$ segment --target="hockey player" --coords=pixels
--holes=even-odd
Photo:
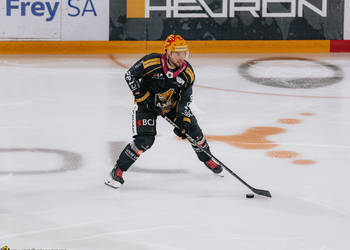
[[[195,75],[192,66],[185,60],[189,54],[187,43],[180,35],[169,35],[165,42],[165,50],[164,54],[153,53],[145,56],[137,62],[126,72],[125,79],[135,98],[135,107],[133,111],[133,141],[126,146],[120,155],[111,173],[111,178],[104,183],[115,188],[120,187],[124,182],[123,175],[135,161],[139,158],[141,154],[150,149],[154,142],[156,133],[156,122],[157,116],[166,116],[175,122],[180,129],[174,129],[174,133],[183,139],[186,139],[186,133],[196,140],[205,149],[209,150],[209,146],[195,117],[192,113],[189,106],[192,100],[192,87],[195,80]],[[223,168],[195,146],[192,146],[199,159],[212,171],[216,174],[221,175]]]

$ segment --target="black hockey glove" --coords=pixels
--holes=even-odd
[[[161,109],[153,105],[151,96],[149,91],[143,92],[140,91],[135,93],[135,103],[137,103],[138,107],[141,109],[145,110],[150,111],[158,115],[161,115]]]
[[[178,136],[183,139],[186,139],[186,133],[188,133],[191,127],[191,119],[181,114],[177,114],[175,122],[176,124],[179,128],[174,128],[174,133]]]
[[[143,92],[144,91],[139,91],[134,93],[135,98],[135,102],[139,107],[139,108],[143,109],[150,110],[151,102],[150,93],[149,91]]]

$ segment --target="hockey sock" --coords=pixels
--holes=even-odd
[[[138,159],[140,155],[143,151],[142,151],[138,149],[137,148],[133,142],[127,145],[122,152],[119,157],[116,164],[117,164],[119,168],[123,171],[127,171],[132,164]]]
[[[201,151],[197,146],[193,145],[192,146],[192,147],[197,155],[200,161],[205,162],[206,162],[211,159],[208,155]],[[195,141],[199,142],[197,143],[200,145],[205,149],[210,152],[209,146],[205,138],[203,137],[202,137]]]

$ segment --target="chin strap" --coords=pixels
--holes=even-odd
[[[161,59],[163,70],[168,78],[174,78],[178,76],[187,66],[187,65],[186,61],[184,61],[181,67],[175,72],[168,71],[170,70],[168,68],[166,64],[167,57],[166,59],[166,54],[163,54],[161,58]]]

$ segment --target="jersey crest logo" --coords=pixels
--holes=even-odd
[[[170,111],[173,104],[174,103],[173,99],[174,91],[175,93],[174,89],[169,89],[169,90],[163,93],[159,93],[155,95],[155,102],[157,107],[161,108],[161,109],[164,113],[168,113]]]

